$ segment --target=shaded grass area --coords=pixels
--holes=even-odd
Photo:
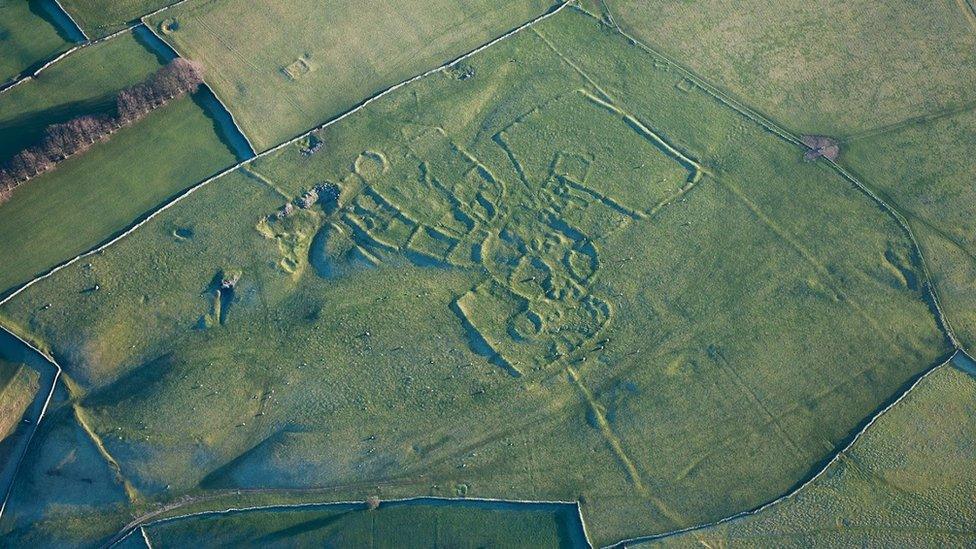
[[[967,545],[976,540],[976,517],[972,505],[972,495],[976,489],[976,476],[971,465],[976,457],[976,446],[973,441],[976,430],[976,380],[971,373],[952,367],[944,367],[923,381],[913,392],[882,418],[834,465],[820,478],[793,498],[753,516],[701,531],[662,540],[657,545],[681,547],[715,546],[848,547],[854,545],[944,546]]]
[[[970,152],[976,144],[976,112],[971,108],[962,112],[916,121],[876,135],[869,135],[850,140],[844,163],[852,168],[863,181],[886,194],[908,219],[919,239],[950,322],[966,347],[976,344],[976,295],[972,283],[976,268],[976,197],[972,182],[972,175],[976,170],[976,162]]]
[[[0,5],[0,85],[17,76],[27,69],[68,49],[72,45],[70,38],[64,35],[47,19],[39,1],[17,0],[4,0]]]
[[[567,506],[567,510],[533,510],[528,506],[524,509],[499,510],[481,509],[474,505],[444,503],[444,505],[425,505],[383,504],[375,511],[366,511],[363,505],[349,505],[306,510],[276,510],[244,512],[218,516],[191,517],[148,527],[146,531],[152,543],[167,546],[200,543],[224,545],[252,544],[266,546],[407,547],[585,547],[585,542],[571,533],[580,530],[579,519],[573,507]]]
[[[177,0],[64,0],[60,3],[90,37],[95,38],[105,36],[122,28],[146,14],[174,3]]]
[[[618,25],[641,40],[658,48],[796,132],[842,136],[974,100],[972,92],[976,78],[976,34],[956,1],[920,2],[909,0],[880,4],[868,1],[789,2],[743,1],[672,2],[661,0],[606,0]]]
[[[187,97],[155,111],[137,125],[120,130],[107,142],[96,145],[90,151],[61,163],[55,171],[39,176],[18,188],[9,201],[0,206],[0,286],[4,291],[104,240],[183,189],[235,161],[234,153],[224,144],[217,123],[210,118],[196,98]],[[4,121],[0,123],[0,150],[12,152],[39,138],[45,125],[66,120],[85,112],[114,109],[112,97],[118,85],[140,81],[159,67],[159,59],[129,34],[85,49],[62,61],[38,79],[21,85],[0,98]]]
[[[215,2],[189,2],[152,18],[149,23],[157,27],[182,55],[201,61],[208,69],[207,80],[236,116],[244,131],[258,150],[265,150],[356,105],[361,100],[393,84],[441,64],[543,13],[553,3],[548,0],[465,1],[403,2],[392,8],[384,1],[320,3],[314,0],[262,1],[222,0]]]
[[[428,495],[579,501],[593,541],[598,544],[704,522],[771,500],[797,483],[902,385],[946,352],[946,344],[925,302],[910,241],[893,219],[826,166],[801,161],[802,153],[683,80],[676,69],[576,10],[568,10],[466,61],[464,66],[417,82],[319,134],[323,148],[310,156],[299,142],[211,183],[108,250],[39,283],[4,306],[0,312],[47,343],[66,371],[72,398],[138,495],[136,506],[223,491],[322,489],[340,500]],[[32,541],[53,537],[52,522],[33,523],[53,487],[31,484],[40,473],[31,469],[0,526]],[[72,533],[84,540],[105,534],[85,527],[79,517],[116,516],[118,506],[58,507],[79,526]],[[293,199],[334,183],[339,199],[285,208]],[[229,300],[213,288],[228,272],[240,274]]]

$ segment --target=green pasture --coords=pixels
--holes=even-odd
[[[911,394],[877,422],[825,474],[792,498],[751,517],[739,519],[723,525],[662,540],[656,544],[671,547],[736,547],[971,546],[976,540],[976,515],[971,497],[976,489],[976,471],[972,466],[976,457],[976,373],[969,364],[964,370],[946,366],[928,378]]]
[[[906,217],[916,233],[950,321],[964,345],[971,346],[976,342],[976,293],[973,284],[976,268],[976,192],[973,185],[973,175],[976,171],[976,160],[970,152],[976,145],[976,112],[970,104],[967,109],[941,116],[910,120],[896,127],[855,137],[847,142],[844,164],[866,183],[880,192]]]
[[[489,510],[471,506],[386,504],[373,511],[364,510],[362,506],[338,506],[334,508],[256,511],[181,519],[148,527],[146,532],[152,543],[164,546],[183,546],[201,543],[228,546],[254,545],[283,547],[296,547],[300,546],[421,548],[434,547],[580,547],[580,540],[571,534],[581,529],[575,509],[538,511],[530,509]]]
[[[38,2],[25,0],[1,0],[0,5],[0,85],[17,76],[27,69],[64,51],[72,46],[70,40],[65,36],[47,19]]]
[[[91,37],[95,38],[107,35],[124,27],[134,21],[149,13],[174,3],[177,0],[62,0],[61,3],[82,29]]]
[[[925,2],[906,0],[883,2],[834,0],[819,2],[749,0],[737,2],[712,1],[678,2],[663,0],[604,0],[617,24],[643,42],[654,46],[795,132],[843,136],[951,107],[976,99],[976,16],[965,0],[940,0]]]
[[[208,68],[207,80],[232,111],[245,132],[260,152],[346,111],[370,95],[448,61],[545,12],[552,4],[552,0],[485,0],[402,2],[393,7],[383,0],[329,2],[324,4],[315,0],[222,0],[206,2],[192,1],[152,17],[148,22],[184,56],[200,61]]]
[[[221,141],[214,122],[192,98],[183,98],[152,113],[143,121],[117,132],[109,141],[63,163],[55,170],[38,177],[17,189],[12,198],[0,207],[0,291],[6,290],[101,242],[180,191],[235,161],[234,153]],[[36,141],[47,124],[64,121],[84,113],[114,109],[114,93],[122,86],[142,80],[160,66],[160,61],[130,34],[82,50],[47,70],[41,78],[23,84],[0,97],[0,149],[8,154]]]
[[[117,472],[89,487],[103,499],[73,503],[47,481],[39,454],[68,434],[39,434],[0,527],[13,540],[44,544],[67,534],[94,544],[153,504],[250,490],[268,498],[310,488],[338,501],[423,495],[578,501],[595,545],[706,522],[773,499],[795,485],[907,382],[950,351],[923,293],[920,260],[897,221],[823,163],[804,163],[801,151],[712,97],[659,56],[647,52],[579,10],[570,9],[447,70],[414,83],[316,135],[271,154],[206,186],[112,247],[33,286],[0,309],[5,320],[46,343],[65,370],[68,399],[54,410],[98,448],[76,466]],[[322,199],[306,208],[294,205],[313,188]]]

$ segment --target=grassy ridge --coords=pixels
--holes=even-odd
[[[576,10],[568,10],[454,68],[415,83],[321,133],[322,149],[309,157],[299,142],[206,186],[117,245],[36,285],[3,307],[1,312],[48,343],[66,371],[77,406],[142,503],[237,489],[330,488],[331,497],[349,499],[418,495],[579,500],[595,544],[699,523],[768,501],[796,483],[898,388],[948,350],[919,287],[919,263],[898,223],[829,169],[800,160],[803,153],[686,82],[678,71]],[[31,521],[31,510],[58,496],[33,467],[20,487],[2,526],[41,540],[61,533]],[[107,505],[60,507],[87,540],[98,536],[80,520],[118,512]],[[284,205],[313,187],[328,188],[340,187],[339,201],[288,210]],[[219,283],[241,275],[230,294]]]
[[[976,78],[976,31],[961,8],[965,2],[941,1],[920,3],[910,0],[880,3],[863,0],[854,2],[838,0],[814,3],[749,0],[742,2],[672,2],[660,0],[606,0],[618,25],[641,40],[662,50],[794,131],[842,136],[974,100],[972,92]]]
[[[5,0],[0,3],[0,85],[37,63],[45,60],[69,48],[72,44],[60,34],[56,28],[39,14],[35,3],[24,0]]]
[[[542,13],[552,3],[546,0],[508,0],[502,3],[480,0],[421,2],[401,2],[394,10],[384,1],[323,3],[311,0],[265,1],[222,0],[215,2],[191,2],[160,14],[150,20],[184,56],[201,61],[208,68],[208,81],[226,103],[258,150],[266,149],[348,109],[370,95],[418,73],[441,64]]]
[[[4,291],[100,242],[179,191],[234,162],[234,155],[221,141],[212,121],[194,100],[187,97],[156,111],[137,125],[119,131],[111,140],[61,164],[56,171],[40,176],[21,186],[0,209],[0,286]],[[0,148],[9,154],[38,139],[46,124],[64,121],[85,112],[115,108],[111,98],[119,87],[140,81],[160,67],[160,61],[129,34],[83,50],[55,65],[40,78],[19,86],[0,97]]]
[[[781,547],[845,547],[867,545],[912,546],[945,546],[968,545],[976,541],[976,515],[971,504],[976,482],[972,464],[976,457],[976,446],[973,442],[976,431],[976,379],[970,365],[969,372],[946,366],[928,378],[866,433],[841,460],[831,467],[828,472],[793,498],[756,515],[716,527],[668,539],[657,545],[680,547],[702,546],[743,547],[775,545]]]

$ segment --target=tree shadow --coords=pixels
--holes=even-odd
[[[41,110],[29,112],[4,120],[0,120],[0,165],[21,150],[39,143],[43,137],[45,128],[52,124],[63,123],[82,115],[114,114],[116,109],[115,94],[111,93],[95,98],[57,105]]]

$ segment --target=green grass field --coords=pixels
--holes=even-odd
[[[964,370],[946,366],[925,380],[910,395],[884,416],[824,475],[793,498],[751,517],[740,519],[724,525],[660,541],[658,545],[673,547],[747,547],[958,546],[969,546],[976,542],[976,516],[971,495],[976,491],[976,442],[976,372],[970,365]]]
[[[677,2],[661,0],[605,0],[616,23],[637,38],[662,50],[796,132],[843,136],[935,111],[976,99],[976,16],[965,0],[871,2],[867,0],[814,2],[749,0],[738,2]]]
[[[62,0],[61,3],[68,12],[88,35],[95,38],[107,35],[124,27],[128,24],[151,12],[174,3],[177,0]]]
[[[0,442],[15,430],[37,391],[38,387],[38,374],[25,365],[13,363],[0,359]]]
[[[21,477],[0,527],[12,539],[40,543],[63,538],[97,540],[129,520],[126,510],[193,496],[253,489],[267,495],[315,486],[339,501],[429,495],[580,501],[593,543],[600,544],[716,519],[774,498],[798,482],[901,386],[949,350],[923,295],[919,260],[897,222],[823,163],[803,163],[801,151],[715,99],[658,56],[633,45],[573,8],[477,55],[454,69],[420,80],[319,134],[324,150],[307,157],[296,143],[210,184],[106,251],[44,280],[0,309],[6,319],[47,343],[65,369],[71,400],[56,410],[104,451],[87,467],[119,470],[113,480],[88,489],[107,494],[100,504],[65,503],[37,464]],[[323,183],[339,186],[340,199],[278,216],[286,202]],[[219,290],[222,279],[239,279],[232,291]],[[30,452],[45,452],[46,436]]]
[[[25,0],[0,0],[0,86],[32,66],[68,49],[72,45],[68,39],[60,34],[57,28],[42,16],[36,2]]]
[[[950,320],[965,346],[976,344],[976,294],[972,284],[976,269],[976,204],[976,195],[972,183],[972,174],[976,172],[976,161],[970,153],[976,143],[976,112],[971,104],[967,110],[942,116],[910,121],[901,126],[852,138],[847,144],[845,163],[863,180],[884,194],[908,219],[917,234]]]
[[[364,98],[398,82],[439,65],[544,12],[553,2],[542,0],[400,2],[394,10],[385,1],[335,2],[325,5],[314,0],[261,1],[221,0],[214,2],[192,1],[152,18],[150,22],[182,55],[201,61],[208,69],[207,80],[228,106],[258,150],[265,150],[353,107]]]
[[[111,140],[61,164],[55,171],[44,174],[18,189],[10,200],[0,207],[0,293],[103,241],[173,195],[235,161],[235,157],[214,128],[215,123],[194,100],[185,97],[153,113],[140,123],[119,131]],[[0,97],[0,150],[10,154],[37,139],[46,124],[64,121],[82,113],[114,108],[113,94],[122,86],[142,80],[160,66],[160,61],[130,34],[78,52],[48,70],[38,79],[19,86]]]
[[[311,546],[326,547],[396,547],[401,548],[454,547],[459,548],[492,547],[582,547],[581,540],[572,534],[581,530],[575,510],[487,510],[471,506],[405,505],[387,504],[374,511],[367,511],[350,505],[308,510],[277,510],[246,512],[214,516],[194,517],[161,524],[145,529],[153,545],[168,546],[184,546],[198,544],[229,546],[256,545],[283,547]]]

